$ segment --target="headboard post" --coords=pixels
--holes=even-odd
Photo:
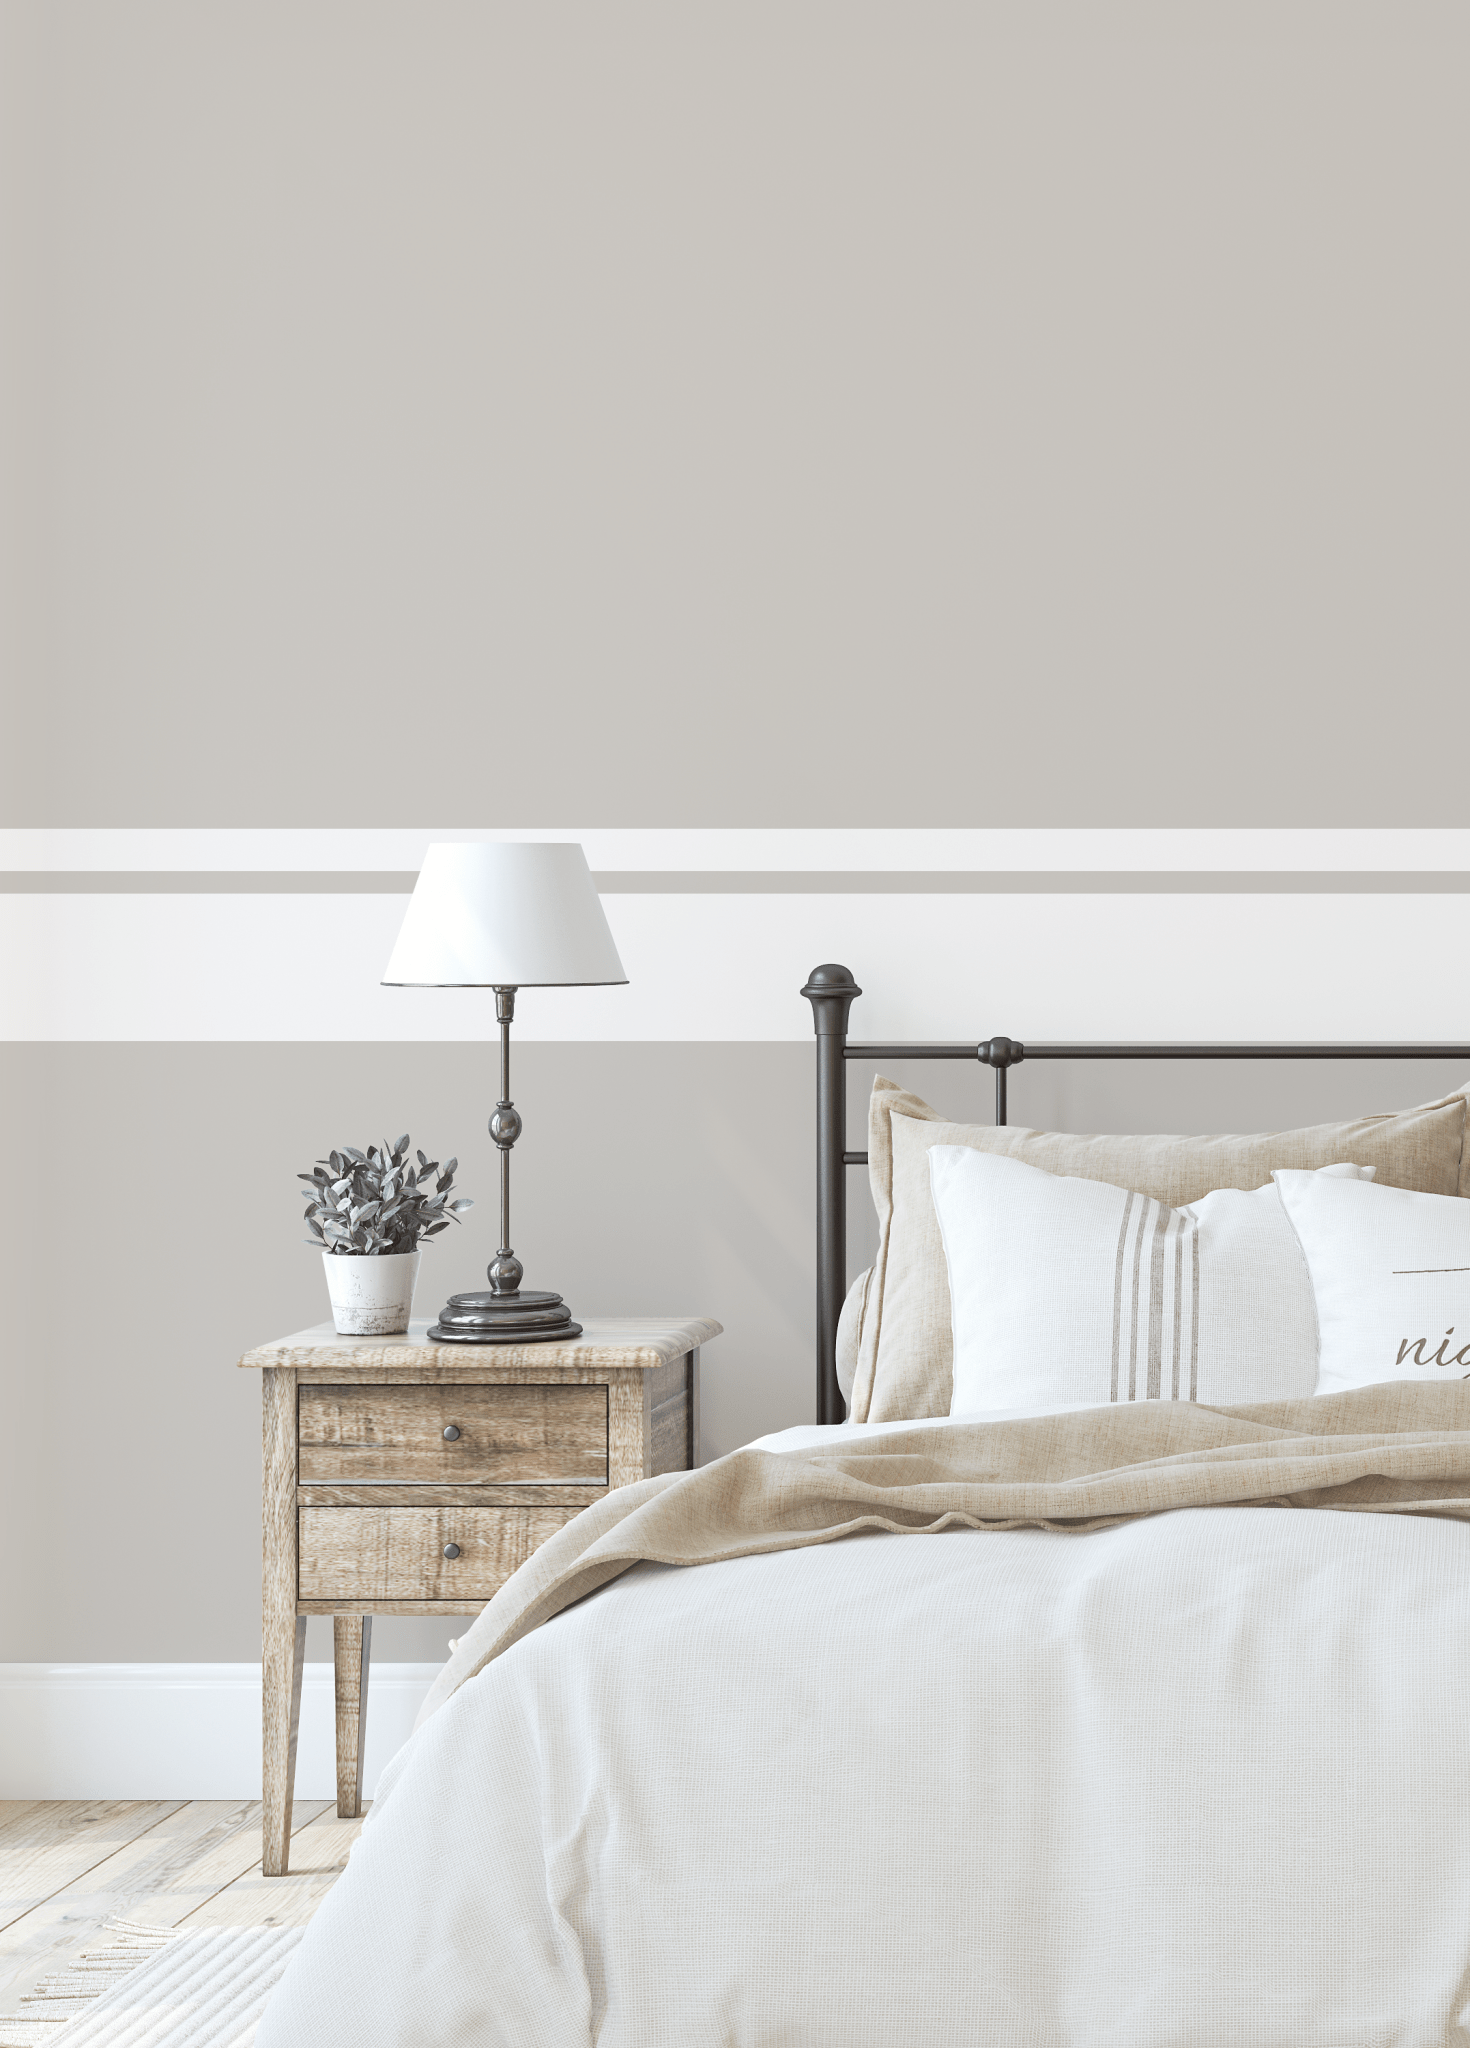
[[[862,992],[847,967],[829,962],[814,968],[801,992],[812,1004],[817,1042],[817,1423],[839,1423],[845,1410],[837,1379],[835,1351],[837,1327],[846,1290],[846,1196],[844,1158],[846,1132],[845,1053],[850,1004]]]

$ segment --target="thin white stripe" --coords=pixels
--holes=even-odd
[[[607,829],[570,824],[535,828],[432,827],[392,829],[0,828],[0,872],[399,871],[416,870],[433,839],[577,840],[596,871],[1031,872],[1409,872],[1470,872],[1470,828],[975,829],[853,828]]]

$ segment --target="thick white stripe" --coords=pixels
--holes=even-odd
[[[72,828],[0,830],[0,872],[142,872],[251,871],[405,872],[417,869],[431,840],[573,840],[581,842],[594,871],[1031,872],[1239,872],[1470,871],[1470,828],[1230,829],[762,829],[604,829],[570,825],[530,829],[438,826],[419,829],[152,829]]]
[[[532,1040],[807,1040],[812,1012],[797,992],[814,963],[844,961],[867,991],[852,1010],[854,1038],[976,1038],[1000,1031],[1024,1039],[1456,1039],[1470,1036],[1470,950],[1448,943],[1444,897],[1216,895],[1192,900],[1189,920],[1177,919],[1177,896],[612,895],[603,900],[632,985],[606,989],[524,990],[517,1005],[517,1036]],[[18,895],[0,898],[0,1037],[16,1040],[464,1040],[493,1036],[493,999],[488,991],[384,989],[379,981],[403,912],[403,898],[372,895]]]

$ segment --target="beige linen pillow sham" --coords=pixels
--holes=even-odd
[[[1239,1136],[1079,1135],[948,1122],[920,1098],[878,1075],[869,1101],[869,1176],[879,1224],[878,1252],[859,1309],[860,1323],[849,1420],[872,1422],[949,1414],[953,1357],[947,1268],[931,1196],[927,1153],[934,1145],[960,1145],[1011,1156],[1051,1173],[1114,1183],[1172,1207],[1195,1202],[1217,1189],[1265,1186],[1276,1168],[1307,1170],[1344,1161],[1375,1167],[1378,1184],[1441,1195],[1470,1194],[1470,1159],[1465,1158],[1466,1091],[1402,1113],[1282,1132]]]

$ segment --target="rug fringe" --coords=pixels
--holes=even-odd
[[[0,2024],[0,2048],[135,2048],[250,2048],[261,2016],[304,1931],[301,1927],[165,1928],[113,1918],[103,1926],[108,1939],[54,1974],[22,2002],[30,2009]]]
[[[91,1948],[74,1958],[20,1999],[21,2007],[43,2008],[0,2017],[0,2048],[36,2048],[56,2038],[64,2027],[87,2011],[102,1994],[117,1987],[141,1965],[172,1942],[184,1936],[187,1930],[141,1923],[114,1916],[103,1923],[102,1934],[111,1938],[102,1946]]]

